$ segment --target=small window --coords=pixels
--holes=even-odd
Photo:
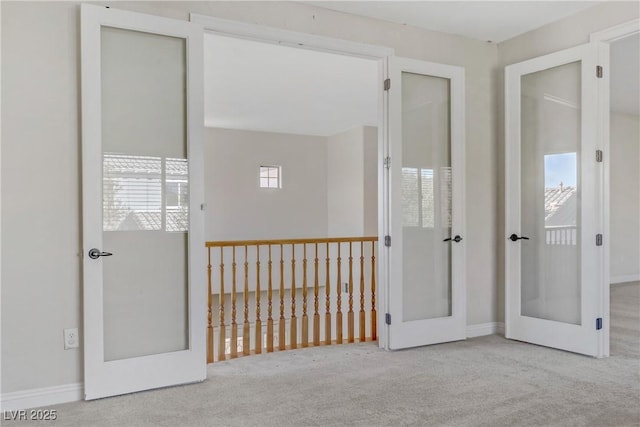
[[[260,166],[260,188],[281,188],[281,166]]]

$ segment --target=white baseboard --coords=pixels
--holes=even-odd
[[[5,411],[25,409],[47,406],[76,401],[79,401],[83,399],[84,388],[83,383],[75,383],[71,384],[28,390],[0,394],[0,411]]]
[[[629,282],[640,281],[640,274],[635,274],[637,275],[631,275],[617,276],[611,277],[610,282],[611,284],[624,283]]]
[[[504,322],[490,322],[488,323],[469,325],[467,326],[466,331],[467,338],[471,338],[495,334],[504,334]]]

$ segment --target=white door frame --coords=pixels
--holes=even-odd
[[[601,103],[599,97],[608,95],[606,79],[596,78],[596,66],[601,65],[608,69],[608,53],[600,44],[592,43],[573,47],[510,65],[505,68],[505,130],[507,143],[505,147],[506,204],[505,239],[512,233],[521,233],[520,195],[520,101],[511,96],[520,92],[520,76],[544,69],[576,61],[582,61],[581,69],[582,87],[581,150],[587,148],[582,159],[582,177],[589,176],[591,192],[582,194],[583,209],[597,209],[604,205],[603,187],[604,177],[604,166],[596,167],[595,152],[603,149],[601,133],[594,135],[590,127],[595,124],[599,129],[598,116],[602,103],[608,105],[608,98]],[[511,309],[520,306],[520,245],[508,247],[505,252],[505,337],[513,339],[518,339],[534,343],[600,357],[608,356],[609,309],[604,306],[605,294],[608,305],[608,286],[604,286],[603,274],[604,268],[604,249],[595,245],[595,233],[604,233],[603,211],[596,211],[591,215],[582,218],[584,233],[593,232],[593,241],[591,236],[582,241],[581,277],[595,282],[582,288],[583,292],[587,290],[589,294],[582,294],[581,309],[583,323],[575,325],[523,316]],[[596,328],[596,317],[601,317],[603,326]],[[511,284],[512,277],[519,286]],[[593,324],[588,316],[593,315]],[[570,341],[566,337],[576,337]]]
[[[610,239],[605,236],[611,236],[610,231],[610,139],[610,107],[609,90],[599,93],[601,101],[598,113],[598,120],[602,133],[599,137],[605,154],[603,160],[604,165],[603,176],[603,224],[603,233],[605,237],[603,241],[604,250],[603,273],[603,280],[605,284],[611,282],[610,263]],[[590,34],[589,42],[602,42],[605,51],[600,53],[606,56],[607,64],[609,64],[609,44],[614,42],[640,33],[640,17],[636,19]],[[610,317],[610,286],[604,286],[602,299],[602,312],[606,313],[607,321],[604,330],[603,338],[604,356],[610,356],[610,329],[608,325]],[[610,73],[605,69],[603,75],[605,86],[610,87]]]
[[[394,242],[390,254],[390,274],[397,283],[389,297],[389,312],[393,335],[389,341],[389,346],[392,350],[466,339],[466,247],[465,182],[466,170],[465,161],[465,68],[413,59],[396,57],[391,59],[390,70],[391,85],[389,100],[392,109],[389,114],[391,148],[391,175],[396,177],[396,181],[392,181],[391,194],[395,194],[390,209],[398,215],[393,220],[390,231]],[[402,193],[400,175],[405,161],[402,157],[403,148],[402,109],[402,76],[404,72],[433,77],[447,79],[450,85],[449,127],[452,176],[452,214],[451,235],[439,237],[452,237],[459,234],[464,239],[460,242],[442,243],[451,245],[451,312],[449,316],[408,321],[403,320],[403,296],[405,284],[403,262],[404,257],[401,194]]]
[[[204,193],[202,152],[203,112],[203,67],[201,27],[184,21],[82,3],[81,12],[82,117],[83,245],[83,283],[85,400],[161,387],[206,380],[206,253],[204,247],[204,213],[199,209]],[[187,81],[187,140],[190,182],[188,292],[189,349],[104,362],[104,352],[102,259],[92,260],[86,255],[90,247],[103,250],[102,211],[102,166],[102,151],[101,30],[103,26],[160,34],[185,39],[187,44],[187,66],[190,77]]]
[[[389,178],[383,167],[383,159],[389,156],[388,92],[384,90],[384,82],[388,77],[389,72],[388,68],[389,60],[394,54],[393,48],[361,43],[281,29],[191,13],[189,21],[203,25],[205,32],[243,39],[292,47],[376,60],[378,64],[379,83],[378,92],[378,214],[378,247],[379,261],[377,266],[378,272],[378,309],[378,346],[387,349],[389,328],[384,321],[384,315],[388,312],[388,294],[390,279],[389,250],[383,244],[385,235],[389,234],[390,229],[389,212]]]

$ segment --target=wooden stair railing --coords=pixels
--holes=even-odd
[[[378,237],[366,237],[225,241],[205,242],[208,253],[207,275],[208,279],[207,363],[254,354],[306,347],[377,340],[376,285],[376,254]],[[239,284],[242,291],[242,336],[238,335],[237,303]],[[343,323],[343,292],[348,306],[346,332]],[[324,321],[321,325],[320,302],[321,290],[324,295]],[[262,306],[266,299],[266,333],[263,329]],[[312,286],[313,314],[308,313],[309,293]],[[278,319],[273,318],[273,298],[277,301]],[[225,259],[231,259],[231,273],[225,268]],[[242,269],[242,283],[238,284],[238,266]],[[302,294],[302,311],[300,314],[297,297]],[[354,295],[359,309],[357,317],[354,311]],[[347,265],[342,260],[348,245]],[[230,294],[225,286],[230,280],[231,286]],[[264,293],[261,284],[267,282],[267,288]],[[279,265],[276,272],[273,267],[274,260]],[[325,262],[324,269],[319,265],[323,257]],[[309,279],[309,264],[314,271]],[[260,267],[265,261],[267,265],[266,271]],[[212,274],[215,264],[218,274]],[[217,353],[213,348],[217,341]],[[354,276],[358,285],[354,287]],[[343,283],[343,277],[349,278]]]

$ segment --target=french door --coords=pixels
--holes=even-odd
[[[466,339],[466,329],[464,238],[464,68],[394,57],[390,60],[389,115],[389,153],[390,235],[386,243],[389,244],[390,276],[388,295],[389,312],[385,317],[389,333],[388,348],[395,349]]]
[[[509,66],[505,70],[506,96],[506,323],[506,337],[593,356],[603,356],[608,354],[608,285],[603,276],[603,232],[604,162],[608,161],[602,151],[601,107],[607,95],[604,73],[608,72],[606,53],[596,44],[587,44]]]
[[[191,23],[83,4],[81,10],[81,23],[83,194],[83,259],[85,398],[91,399],[178,384],[201,381],[206,378],[205,338],[206,308],[204,266],[203,214],[199,205],[203,199],[202,130],[203,124],[202,79],[202,29]]]

